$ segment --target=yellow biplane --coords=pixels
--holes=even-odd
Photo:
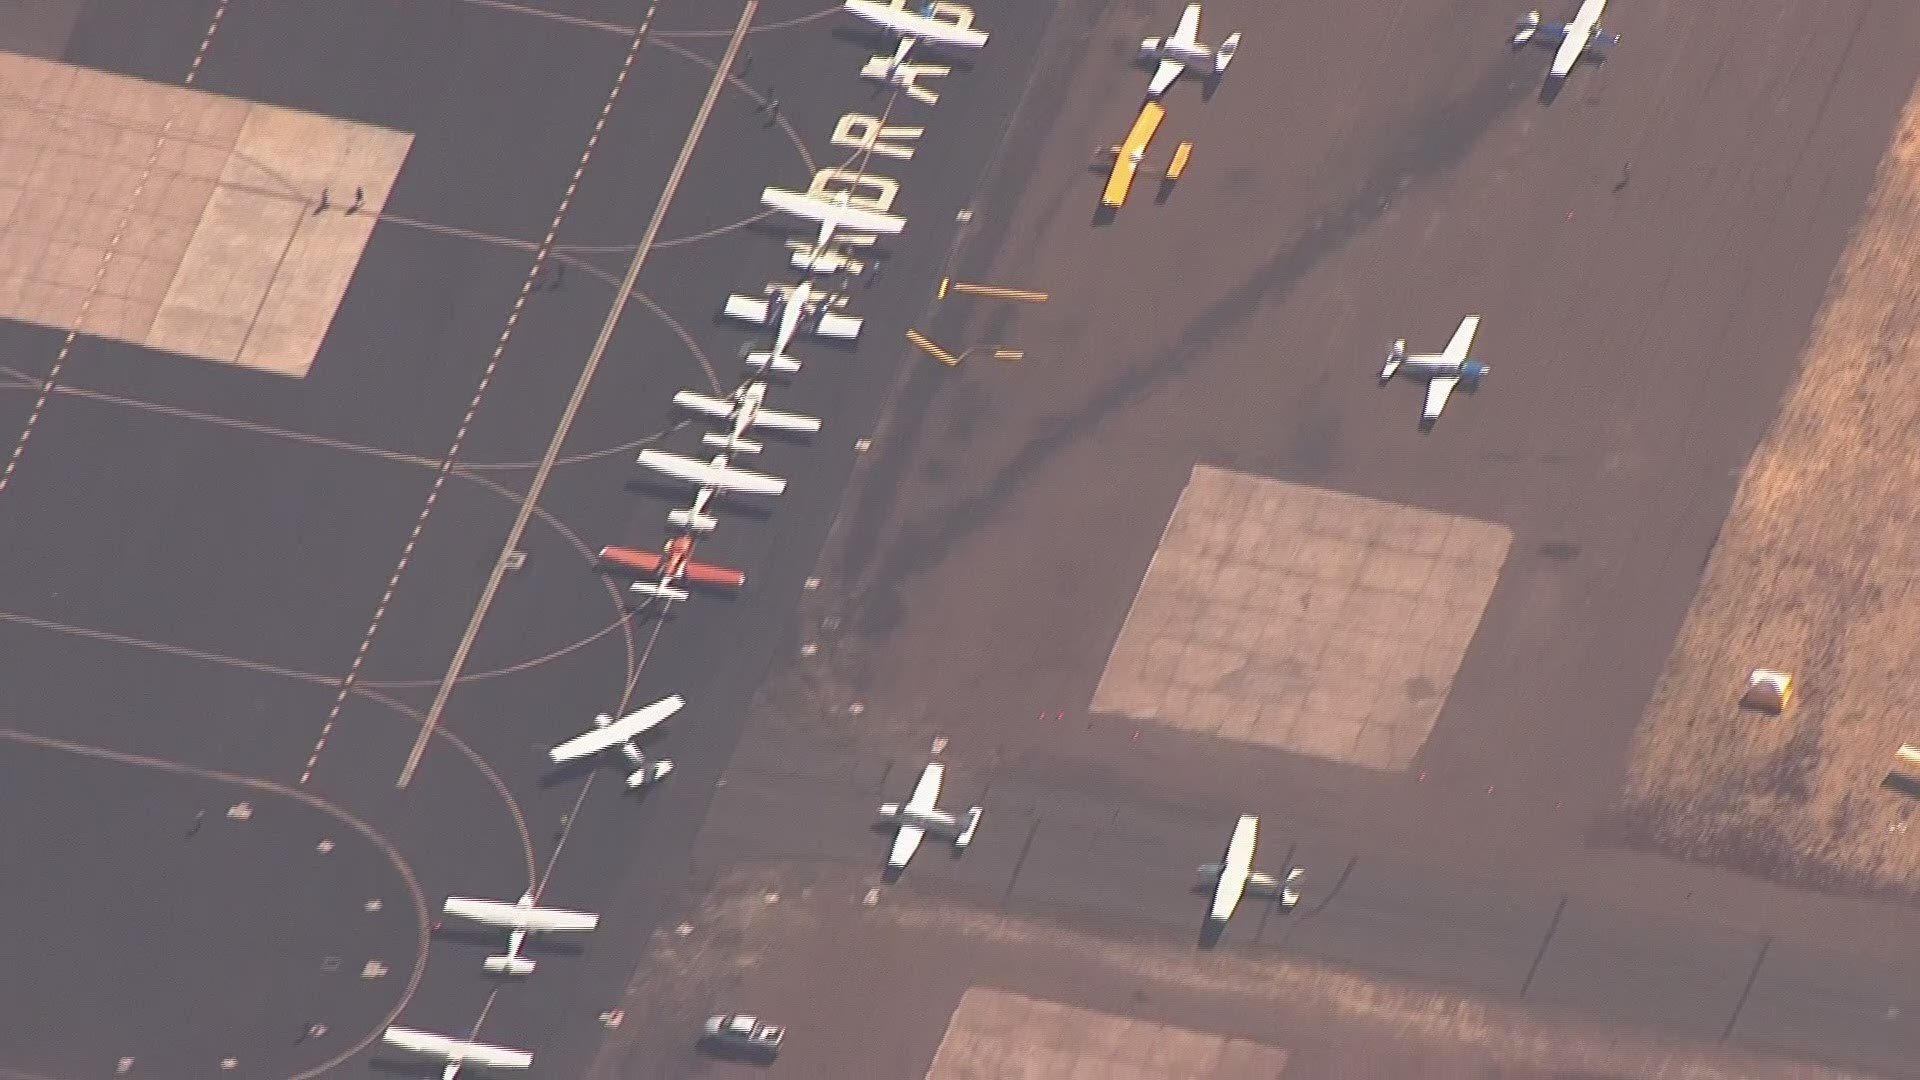
[[[1124,203],[1137,173],[1143,171],[1147,148],[1165,116],[1165,108],[1157,102],[1149,100],[1143,106],[1123,143],[1100,148],[1097,152],[1097,164],[1104,165],[1111,158],[1108,179],[1101,198],[1101,206],[1115,210]],[[1167,167],[1162,171],[1144,170],[1169,184],[1177,180],[1189,163],[1193,146],[1192,141],[1182,141],[1177,146]]]

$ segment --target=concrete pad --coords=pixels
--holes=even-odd
[[[0,52],[0,266],[0,316],[297,377],[309,370],[413,139],[407,133]],[[358,187],[367,193],[360,213],[344,213]],[[330,192],[331,210],[315,213],[321,191]]]
[[[1017,1077],[1045,1077],[1051,1080],[1173,1080],[1278,1080],[1285,1067],[1289,1052],[1244,1040],[1115,1016],[998,990],[971,988],[964,993],[927,1075],[928,1080],[1006,1080]]]
[[[1388,771],[1407,769],[1432,730],[1512,542],[1504,526],[1199,465],[1179,499],[1095,692],[1093,710]]]

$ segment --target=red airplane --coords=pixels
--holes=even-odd
[[[655,580],[634,582],[629,588],[634,592],[673,601],[686,600],[689,594],[674,583],[682,580],[699,584],[738,588],[745,584],[745,574],[738,570],[691,560],[694,543],[692,536],[680,535],[667,543],[664,554],[623,547],[603,547],[599,554],[601,561],[619,569],[642,574],[657,575]]]

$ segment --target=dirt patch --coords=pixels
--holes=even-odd
[[[1692,609],[1635,740],[1629,778],[1608,832],[1615,839],[1785,882],[1832,890],[1912,897],[1920,892],[1920,843],[1906,829],[1915,801],[1880,787],[1898,745],[1920,737],[1920,684],[1910,674],[1920,639],[1920,530],[1920,385],[1913,368],[1920,355],[1920,91],[1908,105],[1813,329],[1800,376],[1746,473]],[[1798,697],[1779,719],[1737,708],[1747,673],[1762,666],[1794,672]],[[1727,357],[1733,378],[1743,358]]]

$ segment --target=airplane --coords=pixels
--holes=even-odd
[[[464,1040],[395,1025],[385,1029],[383,1040],[387,1045],[446,1062],[441,1080],[454,1080],[464,1066],[471,1065],[490,1069],[521,1070],[530,1068],[533,1058],[531,1052]]]
[[[739,588],[746,580],[743,572],[725,567],[693,561],[691,557],[694,541],[690,535],[680,535],[668,542],[663,554],[622,547],[603,547],[599,554],[600,560],[621,569],[643,574],[657,574],[657,580],[633,582],[629,587],[632,592],[673,602],[686,600],[690,594],[674,583],[683,579],[693,583]]]
[[[1488,365],[1469,359],[1469,351],[1480,321],[1480,315],[1470,315],[1463,319],[1443,353],[1408,355],[1404,338],[1396,341],[1378,377],[1382,386],[1402,370],[1414,375],[1427,377],[1428,385],[1422,416],[1422,425],[1430,427],[1442,412],[1454,387],[1464,380],[1473,388],[1489,372]]]
[[[786,480],[729,466],[727,454],[719,454],[707,462],[664,451],[651,449],[640,452],[638,463],[670,477],[697,485],[703,489],[773,496],[784,492]]]
[[[862,327],[862,319],[834,313],[834,309],[844,305],[846,298],[825,290],[816,290],[811,279],[796,284],[770,284],[762,298],[730,293],[724,307],[724,315],[762,326],[774,325],[775,339],[771,352],[748,352],[747,363],[753,370],[799,371],[800,361],[785,353],[794,336],[804,327],[810,333],[839,340],[856,341]]]
[[[693,502],[689,507],[672,511],[668,515],[669,522],[673,527],[696,533],[705,533],[713,531],[718,525],[718,519],[707,513],[705,508],[717,489],[709,486],[702,486],[696,492]]]
[[[775,187],[766,187],[760,200],[768,208],[815,222],[819,230],[810,248],[802,241],[795,241],[795,252],[791,260],[792,268],[812,273],[835,273],[848,268],[844,257],[828,249],[837,232],[845,239],[852,239],[847,230],[856,230],[858,234],[877,235],[896,235],[904,229],[907,220],[896,215],[851,205],[851,193],[844,191],[822,197]]]
[[[535,961],[519,956],[519,951],[528,933],[591,931],[597,926],[598,914],[534,906],[534,894],[529,892],[512,904],[480,899],[449,897],[444,903],[443,914],[510,931],[508,946],[503,954],[486,958],[483,965],[486,971],[497,974],[524,975],[534,971]]]
[[[973,806],[963,815],[956,815],[938,810],[936,806],[945,767],[938,761],[926,766],[907,804],[885,803],[878,809],[882,821],[898,823],[898,831],[888,857],[888,868],[897,871],[905,867],[925,834],[930,831],[951,839],[956,850],[964,850],[972,841],[982,813],[982,807]]]
[[[1230,917],[1244,894],[1265,898],[1277,898],[1284,907],[1291,908],[1298,903],[1299,895],[1293,884],[1306,873],[1300,868],[1290,869],[1285,882],[1251,869],[1259,818],[1254,815],[1242,815],[1238,820],[1221,863],[1202,865],[1198,870],[1201,884],[1213,887],[1214,891],[1208,918],[1212,923],[1225,923]]]
[[[954,48],[977,49],[985,47],[989,34],[932,17],[936,4],[928,3],[913,12],[903,7],[866,0],[845,0],[843,7],[847,12],[900,38],[893,57],[872,57],[862,71],[861,76],[892,83],[913,46],[921,40]]]
[[[813,417],[763,408],[767,384],[756,380],[744,384],[724,399],[711,397],[689,390],[678,391],[673,399],[675,405],[729,422],[730,428],[727,433],[709,432],[702,439],[708,445],[728,452],[759,453],[762,445],[743,437],[750,428],[763,427],[785,431],[811,433],[821,430],[821,421]]]
[[[1620,36],[1603,30],[1597,25],[1608,0],[1583,0],[1571,23],[1542,22],[1541,11],[1530,11],[1520,19],[1510,44],[1517,49],[1531,41],[1558,46],[1548,75],[1549,81],[1566,78],[1578,60],[1589,55],[1598,60],[1605,60],[1604,50],[1617,45]]]
[[[622,754],[636,769],[626,780],[628,788],[638,788],[662,778],[673,769],[672,761],[663,760],[650,762],[633,741],[678,712],[686,702],[678,695],[672,695],[634,712],[616,721],[604,713],[594,717],[595,728],[550,750],[549,755],[553,763],[560,764],[578,760],[618,746]]]
[[[1158,99],[1172,84],[1181,72],[1191,67],[1206,70],[1211,78],[1223,74],[1233,59],[1241,38],[1239,31],[1229,34],[1216,49],[1211,49],[1197,38],[1202,4],[1193,3],[1186,6],[1173,35],[1168,38],[1147,38],[1141,42],[1140,59],[1159,62],[1147,92],[1149,99]]]
[[[1145,170],[1144,162],[1148,145],[1164,119],[1165,109],[1159,102],[1150,100],[1145,103],[1122,143],[1097,148],[1095,166],[1107,168],[1108,178],[1101,197],[1101,205],[1108,210],[1116,210],[1124,203],[1136,175]],[[1182,141],[1176,147],[1167,166],[1156,174],[1164,181],[1163,194],[1169,194],[1173,183],[1179,179],[1189,163],[1193,150],[1192,141]]]

